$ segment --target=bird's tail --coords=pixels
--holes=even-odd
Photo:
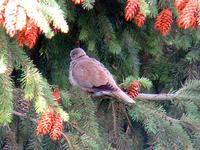
[[[119,98],[117,99],[122,100],[127,103],[129,104],[133,104],[136,102],[124,92],[120,89],[117,90],[112,93],[117,97],[115,98]]]

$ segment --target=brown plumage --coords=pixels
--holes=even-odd
[[[76,48],[71,51],[70,55],[71,59],[69,73],[69,77],[70,83],[74,86],[78,87],[83,90],[87,92],[92,93],[104,91],[109,92],[114,96],[119,99],[124,101],[127,103],[134,103],[136,102],[132,99],[125,93],[119,88],[109,71],[104,67],[104,65],[95,59],[90,57],[85,53],[83,49],[79,48]]]

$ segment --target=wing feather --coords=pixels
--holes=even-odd
[[[110,78],[110,74],[107,70],[101,63],[96,60],[89,58],[85,59],[83,59],[78,61],[74,66],[72,73],[74,78],[78,84],[82,87],[86,88],[101,87],[110,83],[109,79]],[[114,79],[110,79],[112,80]],[[112,84],[113,81],[111,83]]]

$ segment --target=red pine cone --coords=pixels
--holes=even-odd
[[[135,22],[138,27],[142,27],[144,25],[146,17],[145,16],[140,10],[135,17]]]
[[[167,9],[162,10],[159,15],[156,19],[155,25],[154,26],[155,30],[159,31],[161,34],[161,35],[165,36],[168,35],[171,29],[172,22],[173,22],[171,9],[169,8],[165,8]]]
[[[6,30],[7,33],[11,38],[15,36],[16,32],[16,26],[17,18],[16,20],[17,12],[17,5],[15,1],[14,0],[10,0],[7,4],[5,8],[4,17],[5,17],[4,26]]]
[[[139,1],[137,0],[127,0],[125,10],[125,20],[127,21],[131,21],[134,16],[136,15],[139,10]]]
[[[42,136],[50,132],[51,129],[53,124],[53,121],[52,121],[54,117],[54,112],[55,114],[53,107],[49,107],[49,109],[41,115],[41,116],[37,125],[37,127],[36,131],[37,135]]]
[[[63,124],[62,117],[61,119],[60,115],[56,115],[54,119],[53,125],[50,133],[50,138],[55,141],[60,139],[61,137],[62,131],[64,127]]]
[[[53,95],[54,99],[59,105],[61,101],[60,92],[58,88],[56,88],[55,90],[54,88]]]
[[[189,0],[174,0],[174,5],[175,7],[179,12],[184,9]]]
[[[83,3],[85,1],[83,0],[71,0],[73,3],[78,4],[78,5]]]
[[[131,84],[128,88],[128,94],[130,97],[134,98],[139,94],[140,88],[140,82],[136,80],[131,83]]]
[[[190,28],[198,26],[197,24],[198,14],[198,4],[197,0],[190,0],[186,5],[184,9],[180,12],[180,14],[177,20],[177,24],[179,28],[187,29]]]
[[[29,19],[28,19],[26,27],[21,31],[19,33],[17,38],[18,44],[21,48],[24,45],[28,46],[30,49],[33,48],[33,47],[35,44],[37,40],[38,36],[40,32],[38,27],[37,26],[34,22],[33,20]]]

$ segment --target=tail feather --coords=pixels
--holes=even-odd
[[[116,97],[117,98],[124,101],[125,102],[129,104],[134,104],[135,102],[135,101],[120,89],[116,91],[113,91],[113,93]]]

